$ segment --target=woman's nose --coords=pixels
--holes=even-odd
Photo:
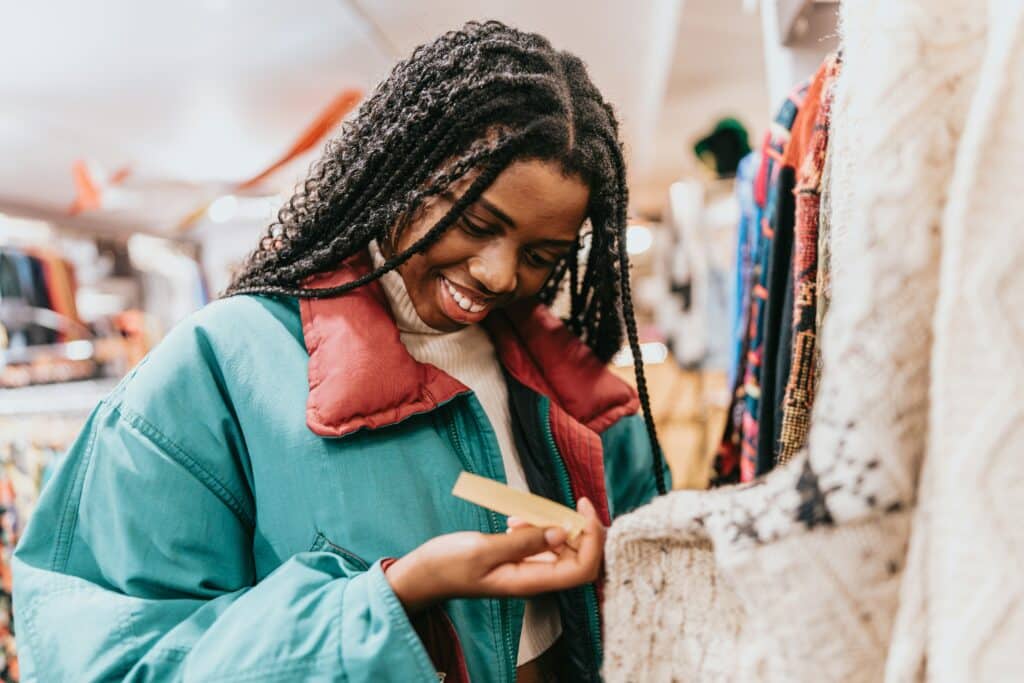
[[[514,292],[517,288],[518,250],[512,247],[498,243],[486,245],[477,255],[470,259],[469,268],[470,275],[492,295],[501,295]]]

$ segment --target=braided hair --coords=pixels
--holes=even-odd
[[[556,51],[545,38],[493,22],[471,22],[415,49],[410,58],[398,64],[330,143],[233,280],[226,293],[277,295],[310,298],[337,296],[378,278],[433,245],[511,162],[528,159],[557,162],[567,174],[578,174],[591,189],[587,217],[591,228],[556,266],[537,297],[547,305],[567,283],[570,310],[567,326],[605,362],[621,347],[624,331],[630,345],[646,427],[654,454],[654,473],[659,494],[665,492],[662,456],[652,416],[631,298],[626,244],[627,200],[626,174],[616,117],[589,78],[582,60],[566,52]],[[450,210],[408,249],[394,253],[370,273],[342,286],[315,289],[302,286],[310,275],[336,269],[341,262],[365,249],[371,240],[388,241],[432,197],[443,194],[459,180],[472,178],[468,188],[453,204]]]

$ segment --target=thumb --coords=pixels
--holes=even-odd
[[[492,566],[509,562],[515,562],[548,549],[548,543],[545,537],[545,529],[530,526],[511,529],[508,533],[487,536],[486,561]]]

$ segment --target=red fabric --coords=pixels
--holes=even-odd
[[[569,475],[571,488],[576,499],[586,497],[593,503],[603,525],[607,526],[611,524],[603,464],[603,447],[598,434],[576,421],[564,410],[552,402],[550,410],[550,418],[552,433]]]
[[[305,344],[309,355],[308,375],[310,390],[307,406],[307,425],[320,436],[342,436],[366,428],[379,428],[432,409],[469,389],[436,367],[416,361],[403,346],[380,284],[375,282],[338,297],[301,300],[300,307]],[[493,314],[485,321],[503,366],[521,383],[546,396],[582,425],[597,433],[640,407],[635,391],[612,373],[545,307],[530,301]],[[369,255],[364,253],[352,258],[338,271],[310,278],[305,285],[318,288],[339,286],[370,272]],[[570,471],[588,478],[593,475]]]
[[[491,316],[483,323],[494,341],[499,357],[506,368],[517,380],[537,392],[546,395],[576,420],[599,433],[606,429],[623,416],[639,411],[639,400],[635,390],[608,370],[605,364],[546,307],[528,299]]]
[[[771,149],[771,131],[766,131],[762,144],[762,157],[754,183],[754,196],[756,204],[764,210],[767,203],[768,187],[769,178],[768,169],[770,165],[766,151]]]
[[[789,141],[784,150],[782,162],[783,166],[798,168],[810,149],[811,142],[821,103],[821,91],[825,83],[829,60],[825,60],[814,75],[809,88],[793,124]]]
[[[391,317],[380,283],[375,282],[342,296],[323,299],[303,299],[300,307],[305,344],[309,355],[308,376],[310,391],[307,403],[307,425],[317,435],[334,437],[346,435],[364,428],[377,428],[398,422],[418,413],[426,412],[468,390],[464,385],[435,367],[415,361],[400,341],[398,329]],[[321,288],[337,286],[354,280],[369,271],[370,262],[368,253],[351,258],[339,271],[309,279],[307,286]]]

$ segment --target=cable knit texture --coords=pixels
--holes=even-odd
[[[1024,438],[1024,408],[1011,394],[1023,378],[1024,228],[1014,203],[1021,194],[1018,166],[1024,157],[1023,6],[1014,1],[932,0],[859,0],[841,5],[844,69],[837,86],[831,138],[832,301],[822,334],[823,372],[807,447],[785,466],[747,486],[673,493],[616,522],[609,535],[605,675],[609,681],[999,681],[1019,678],[1015,655],[1024,639],[1024,502],[1024,464],[1014,449]]]
[[[400,338],[412,357],[422,363],[430,363],[461,382],[475,393],[497,438],[509,486],[522,490],[529,490],[513,437],[507,385],[493,345],[486,331],[480,325],[473,325],[454,332],[442,332],[428,326],[418,315],[400,274],[395,270],[381,276],[381,283],[399,330]],[[562,633],[557,601],[552,597],[540,597],[526,602],[519,648],[518,664],[530,662],[548,649]],[[385,260],[375,242],[370,243],[370,252],[375,266],[379,267]]]
[[[1024,440],[1024,407],[1014,394],[1024,378],[1024,317],[1024,223],[1018,202],[1024,189],[1019,168],[1024,150],[1024,81],[1024,4],[1016,0],[997,0],[989,3],[987,48],[959,150],[949,200],[943,221],[940,293],[935,324],[929,442],[901,602],[887,673],[889,681],[999,681],[1020,679],[1020,649],[1024,639],[1024,491],[1024,462],[1017,451]]]

